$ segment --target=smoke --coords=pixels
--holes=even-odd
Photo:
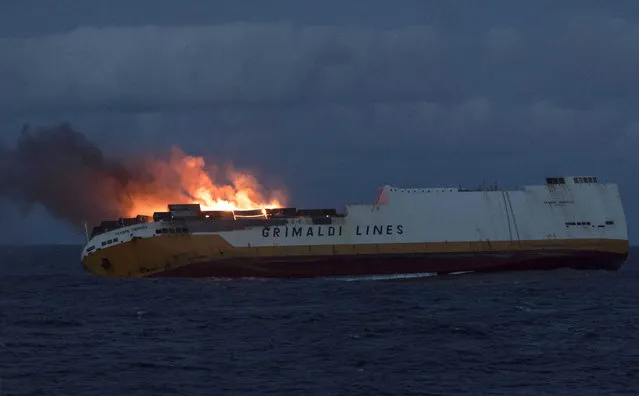
[[[207,194],[205,201],[211,202],[211,198],[238,202],[237,196],[241,196],[244,204],[249,205],[267,201],[261,192],[262,188],[253,176],[231,169],[227,170],[232,180],[228,185],[216,186],[210,173],[204,170],[204,160],[199,157],[189,157],[175,146],[168,161],[142,157],[126,158],[109,157],[83,135],[66,122],[58,125],[34,128],[26,124],[14,148],[0,147],[0,196],[30,207],[36,203],[45,207],[52,216],[70,223],[78,229],[83,229],[85,220],[91,226],[99,224],[103,220],[134,216],[138,214],[152,215],[154,211],[164,211],[168,203],[193,202],[195,196],[201,197],[204,190]],[[282,197],[276,192],[273,196]]]
[[[84,220],[94,224],[106,218],[117,218],[122,208],[127,206],[125,190],[129,182],[139,176],[134,174],[115,158],[108,158],[82,134],[76,131],[67,123],[54,126],[34,129],[28,125],[24,126],[15,148],[2,148],[2,162],[0,168],[0,194],[20,203],[33,204],[38,203],[44,206],[54,217],[68,221],[78,228],[82,226]]]

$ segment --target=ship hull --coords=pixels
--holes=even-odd
[[[616,184],[600,184],[593,177],[550,178],[545,185],[529,185],[517,190],[461,190],[454,188],[403,189],[384,185],[374,204],[348,205],[341,215],[334,210],[299,210],[291,208],[277,212],[234,213],[230,216],[200,211],[199,205],[169,205],[169,211],[149,222],[138,223],[97,233],[87,242],[82,254],[83,267],[97,275],[111,277],[242,277],[287,278],[433,273],[514,271],[519,270],[547,270],[563,268],[602,270],[618,270],[626,260],[629,249],[626,219]]]
[[[95,274],[110,277],[232,277],[293,278],[429,273],[444,274],[463,271],[486,272],[525,270],[549,270],[563,268],[591,270],[618,270],[626,260],[629,249],[628,240],[561,240],[479,243],[481,242],[410,244],[282,246],[235,248],[218,235],[198,236],[172,236],[140,239],[106,249],[86,257],[83,262],[85,269]]]
[[[262,278],[300,278],[412,274],[428,273],[447,274],[459,272],[488,272],[550,270],[565,268],[581,270],[603,270],[614,271],[619,270],[627,258],[627,254],[608,252],[586,251],[527,251],[514,253],[506,252],[474,253],[465,254],[457,253],[400,255],[340,256],[325,256],[298,258],[265,257],[251,260],[243,259],[231,259],[220,261],[208,261],[190,264],[181,267],[152,274],[148,277],[198,278],[209,277],[239,278],[243,277]]]

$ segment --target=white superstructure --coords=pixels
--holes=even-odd
[[[229,222],[220,222],[199,219],[176,225],[162,221],[137,224],[106,232],[92,238],[83,251],[82,257],[101,249],[128,242],[133,238],[152,238],[167,234],[161,230],[172,230],[175,234],[206,235],[218,235],[231,245],[240,248],[328,245],[346,245],[476,242],[506,242],[582,239],[603,239],[627,240],[627,226],[617,184],[600,184],[595,177],[561,177],[548,179],[546,184],[530,185],[518,190],[485,189],[481,190],[461,190],[457,188],[401,188],[388,185],[382,187],[376,203],[361,205],[347,205],[343,216],[327,216],[324,222],[310,217],[296,217],[272,219],[248,223],[232,222],[237,226],[229,226]]]

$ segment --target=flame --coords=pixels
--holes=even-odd
[[[168,210],[167,205],[171,203],[195,203],[200,204],[202,210],[222,210],[226,211],[241,210],[271,209],[283,207],[284,201],[284,194],[280,192],[274,192],[267,196],[264,189],[254,176],[247,173],[235,170],[229,166],[223,172],[228,183],[216,183],[216,175],[222,171],[213,165],[207,169],[204,159],[200,157],[186,155],[180,148],[173,146],[169,162],[153,160],[146,165],[152,181],[143,184],[139,183],[131,188],[127,189],[128,213],[129,218],[138,215],[152,216],[154,212],[164,212]]]

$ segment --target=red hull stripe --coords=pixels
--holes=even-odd
[[[477,253],[468,254],[456,253],[376,256],[367,255],[355,256],[321,256],[300,258],[270,257],[231,259],[201,262],[149,275],[151,277],[250,277],[273,278],[302,278],[336,276],[388,275],[397,274],[434,273],[444,274],[463,271],[483,272],[525,270],[549,270],[563,268],[569,268],[587,270],[618,270],[627,259],[627,254],[593,251],[555,251],[532,251]]]

